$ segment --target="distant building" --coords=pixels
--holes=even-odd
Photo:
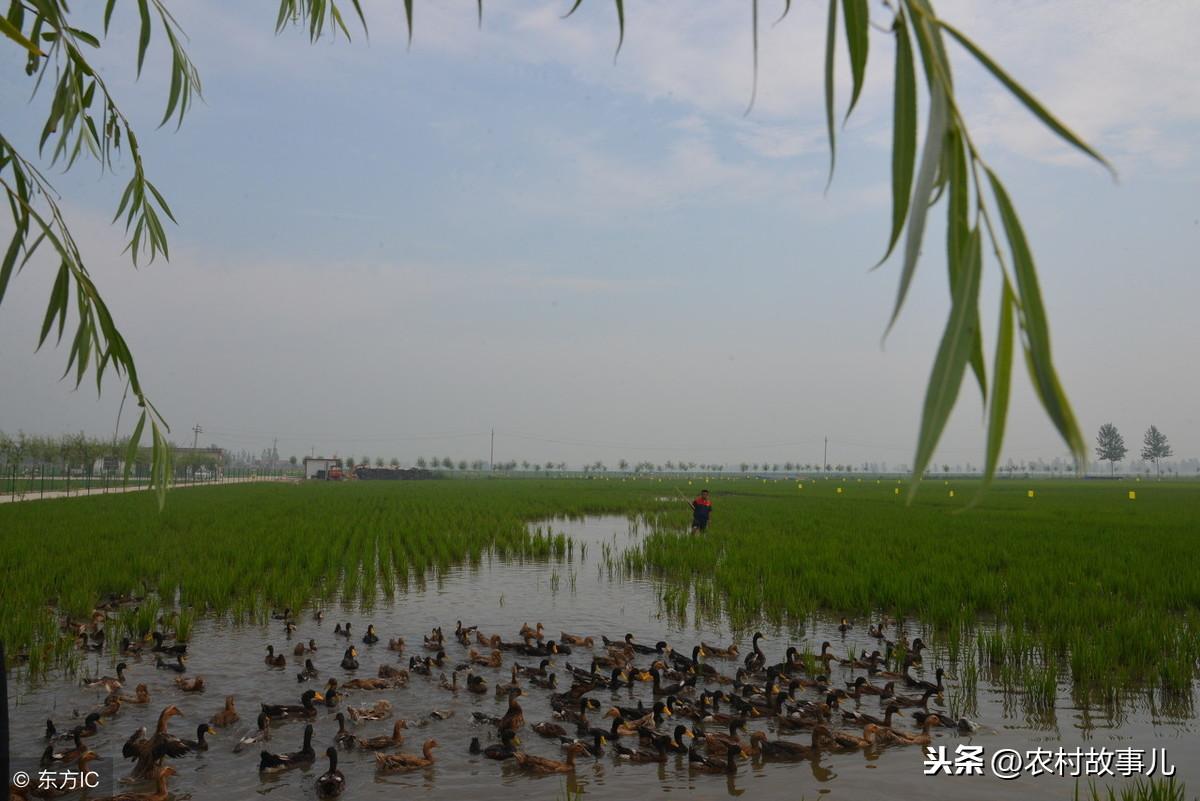
[[[173,450],[173,458],[176,464],[208,465],[221,466],[225,464],[226,458],[225,449],[213,446],[192,448],[176,446]]]
[[[341,458],[305,457],[303,461],[305,479],[330,480],[342,478],[342,463]]]

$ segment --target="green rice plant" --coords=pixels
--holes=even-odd
[[[1139,778],[1118,788],[1110,786],[1100,788],[1093,782],[1089,782],[1086,789],[1081,791],[1080,783],[1076,783],[1074,793],[1074,801],[1185,801],[1185,787],[1181,782],[1177,783],[1174,777],[1163,778],[1151,777],[1146,779]]]

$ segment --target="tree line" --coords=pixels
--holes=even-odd
[[[1114,424],[1110,422],[1100,426],[1095,449],[1098,460],[1110,462],[1110,475],[1115,475],[1115,463],[1123,460],[1128,452],[1124,439]],[[1141,460],[1155,464],[1157,475],[1161,476],[1161,460],[1174,454],[1166,436],[1153,424],[1144,432]]]

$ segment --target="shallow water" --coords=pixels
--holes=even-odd
[[[322,624],[303,613],[293,641],[286,640],[281,623],[236,627],[216,621],[199,621],[191,641],[188,676],[203,675],[210,689],[199,695],[182,693],[172,685],[175,674],[154,669],[153,658],[128,659],[126,692],[145,681],[153,698],[147,707],[128,706],[87,743],[103,757],[117,759],[117,775],[127,774],[129,763],[118,760],[122,742],[141,724],[152,730],[161,708],[174,702],[185,714],[171,722],[171,731],[186,738],[222,707],[225,695],[235,694],[243,721],[211,738],[211,751],[171,762],[180,774],[170,784],[176,797],[315,799],[314,779],[326,769],[323,756],[310,768],[263,780],[257,772],[258,750],[232,754],[237,737],[253,724],[260,702],[296,703],[303,688],[294,678],[304,659],[290,656],[295,642],[316,639],[320,650],[312,657],[324,680],[375,676],[380,663],[407,663],[409,654],[423,655],[421,637],[437,624],[447,632],[448,666],[466,659],[466,650],[451,638],[456,619],[512,642],[522,623],[545,622],[547,637],[570,633],[618,638],[629,632],[647,645],[663,638],[684,654],[701,640],[726,646],[732,637],[723,621],[680,620],[663,609],[655,582],[627,577],[605,565],[606,552],[615,556],[639,539],[639,528],[620,516],[553,522],[554,533],[565,532],[576,542],[571,556],[561,561],[504,563],[488,559],[397,590],[394,603],[369,608],[328,609]],[[403,751],[416,752],[427,737],[438,738],[437,765],[424,771],[376,778],[371,752],[342,751],[339,764],[349,783],[345,798],[379,799],[406,796],[507,799],[561,797],[568,786],[598,797],[639,798],[662,792],[707,799],[731,796],[855,799],[988,797],[994,799],[1071,798],[1075,778],[1025,775],[1010,781],[984,776],[924,776],[924,749],[913,746],[846,754],[823,754],[818,761],[742,765],[734,777],[693,774],[682,756],[661,766],[617,763],[613,756],[580,759],[573,779],[529,777],[514,766],[467,754],[470,738],[493,741],[491,728],[473,723],[471,711],[501,715],[507,702],[494,696],[441,690],[435,678],[413,675],[407,688],[377,692],[356,691],[341,706],[389,699],[396,716],[415,722],[435,708],[454,710],[454,717],[408,730]],[[972,716],[983,728],[965,739],[945,729],[936,732],[935,746],[979,745],[987,760],[996,749],[1164,749],[1180,780],[1200,788],[1200,755],[1194,720],[1166,718],[1149,700],[1126,704],[1120,715],[1073,705],[1068,687],[1060,686],[1053,713],[1029,713],[1020,699],[986,683],[981,674]],[[31,758],[42,751],[44,722],[49,716],[63,732],[101,701],[104,692],[81,688],[74,679],[57,679],[29,688],[16,676],[10,684],[11,753]],[[877,647],[860,620],[843,640],[834,621],[816,621],[800,632],[763,626],[768,662],[780,662],[788,645],[815,652],[826,638],[838,655]],[[339,667],[346,640],[333,634],[335,622],[352,621],[361,667],[352,674]],[[528,724],[551,719],[547,692],[534,688],[521,700]],[[302,724],[279,724],[267,749],[292,752],[300,747]],[[556,740],[543,739],[527,727],[520,732],[524,749],[532,753],[561,758]],[[602,703],[652,701],[649,683],[630,690],[593,693]],[[319,755],[332,741],[338,725],[322,707],[313,744]],[[574,654],[556,658],[561,690],[568,685],[565,662],[587,668],[588,649],[576,648]],[[270,670],[262,662],[268,642],[289,655],[287,670]],[[493,685],[509,681],[510,651],[500,669],[476,668]],[[391,733],[392,719],[352,727],[360,737]],[[82,673],[112,675],[116,659],[89,660]],[[409,645],[401,658],[386,649],[386,639],[401,636]],[[933,652],[924,658],[927,678],[937,663],[939,642],[926,635]],[[372,622],[384,643],[366,647],[359,640]],[[732,674],[741,660],[710,660],[722,672]],[[834,666],[834,683],[860,675]],[[863,711],[879,713],[878,700],[863,699]],[[743,656],[750,649],[747,635],[738,633]],[[537,664],[536,657],[515,657],[521,664]],[[805,732],[786,737],[806,743]],[[756,720],[750,730],[773,726]],[[925,634],[909,625],[909,637]],[[913,728],[906,716],[897,727]]]

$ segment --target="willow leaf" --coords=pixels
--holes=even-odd
[[[140,75],[151,36],[151,20],[148,0],[138,0],[138,4],[140,20],[139,38],[137,64],[137,74]]]
[[[987,174],[1002,220],[1011,255],[1020,305],[1020,322],[1024,337],[1024,347],[1027,364],[1034,387],[1044,408],[1079,463],[1086,459],[1086,447],[1075,417],[1058,378],[1052,359],[1049,330],[1035,265],[1024,230],[1004,186],[992,170],[987,169]]]
[[[35,56],[44,56],[45,54],[35,43],[26,38],[19,28],[9,21],[7,17],[0,15],[0,33],[27,50],[30,55]]]
[[[1013,356],[1014,316],[1015,297],[1007,279],[1004,279],[1002,290],[997,339],[993,370],[992,392],[988,412],[988,430],[984,472],[980,495],[992,480],[998,465],[1007,419]]]
[[[950,24],[937,19],[937,24],[948,33],[966,49],[1024,105],[1050,129],[1065,141],[1101,164],[1115,175],[1115,170],[1108,161],[1062,123],[973,42]]]
[[[885,254],[875,266],[877,267],[890,257],[903,229],[909,206],[916,152],[917,124],[917,93],[912,48],[903,14],[897,14],[894,26],[896,46],[892,161],[892,193],[893,197],[892,228]]]
[[[848,119],[858,100],[865,81],[865,74],[869,51],[869,10],[867,0],[843,0],[844,27],[850,59],[852,78],[852,93],[850,103],[845,116]]]
[[[931,88],[930,107],[925,141],[912,200],[910,206],[904,257],[896,303],[887,327],[888,332],[892,328],[904,303],[920,254],[929,203],[940,161],[948,124],[948,103],[943,91],[936,85]]]
[[[963,259],[962,250],[967,244],[970,230],[969,217],[969,179],[964,141],[957,125],[952,123],[948,131],[943,156],[943,168],[949,188],[949,201],[947,205],[947,262],[951,296],[955,296],[957,283],[962,279],[961,272],[953,268]],[[970,364],[981,391],[983,404],[987,404],[987,388],[986,369],[983,356],[981,330],[976,326],[971,351]]]
[[[947,325],[942,338],[927,388],[913,471],[913,478],[908,495],[910,501],[919,487],[919,480],[926,470],[955,403],[969,358],[974,329],[978,327],[977,300],[981,273],[982,253],[982,242],[979,230],[975,228],[971,233],[961,261],[956,267],[960,274]]]
[[[140,415],[126,447],[126,453],[124,475],[126,482],[130,476],[131,469],[135,463],[137,457],[137,453],[147,416],[147,411],[143,409]]]
[[[830,150],[830,169],[826,187],[826,192],[832,181],[836,160],[836,135],[834,117],[834,106],[835,102],[834,81],[836,46],[837,18],[837,6],[838,0],[829,0],[826,39],[824,89],[827,127]]]
[[[743,115],[748,115],[752,109],[755,101],[757,90],[759,59],[759,11],[758,0],[752,0],[751,4],[752,16],[752,92],[746,109]]]

